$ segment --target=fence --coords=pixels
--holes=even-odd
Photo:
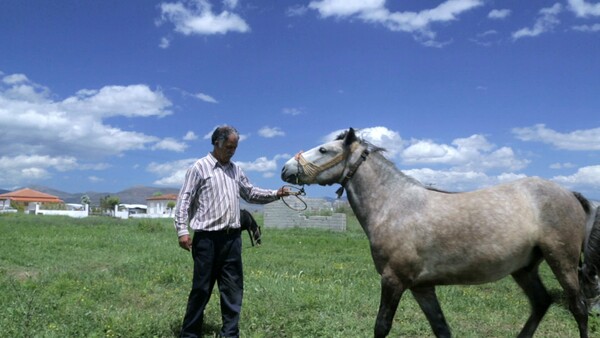
[[[293,210],[287,206],[281,201],[270,203],[264,206],[264,226],[274,228],[292,228],[296,227],[305,228],[320,228],[341,231],[346,231],[346,214],[333,212],[333,204],[323,199],[306,199],[307,209],[303,211],[297,211]],[[300,205],[290,205],[297,209]]]

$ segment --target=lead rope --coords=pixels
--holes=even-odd
[[[304,189],[304,185],[303,185],[299,188],[295,186],[289,185],[285,185],[283,186],[288,192],[289,196],[295,196],[298,201],[299,201],[301,206],[298,209],[296,206],[292,206],[287,202],[285,197],[280,198],[286,206],[291,209],[297,211],[303,211],[307,209],[307,203],[299,196],[303,196],[307,195]]]

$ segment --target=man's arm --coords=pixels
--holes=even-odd
[[[193,215],[190,214],[190,205],[194,202],[192,198],[195,198],[195,192],[197,188],[199,176],[195,165],[190,167],[186,173],[185,179],[179,193],[175,210],[175,216],[174,225],[181,243],[181,236],[188,236],[189,240],[188,224]]]

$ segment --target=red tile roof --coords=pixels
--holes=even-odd
[[[0,194],[0,200],[5,200],[9,199],[13,201],[26,202],[35,202],[58,203],[63,203],[63,201],[56,196],[40,192],[29,188],[19,190],[3,194]]]
[[[150,197],[145,200],[172,200],[176,201],[178,197],[178,195],[176,194],[162,194],[164,195],[159,195]]]

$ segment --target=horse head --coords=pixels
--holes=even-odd
[[[316,184],[323,185],[330,185],[338,183],[344,185],[358,167],[362,162],[368,153],[367,147],[356,134],[355,129],[351,128],[349,130],[341,134],[333,141],[315,147],[305,152],[300,152],[286,162],[282,170],[281,179],[289,183],[304,185]],[[357,151],[362,148],[362,153]]]

